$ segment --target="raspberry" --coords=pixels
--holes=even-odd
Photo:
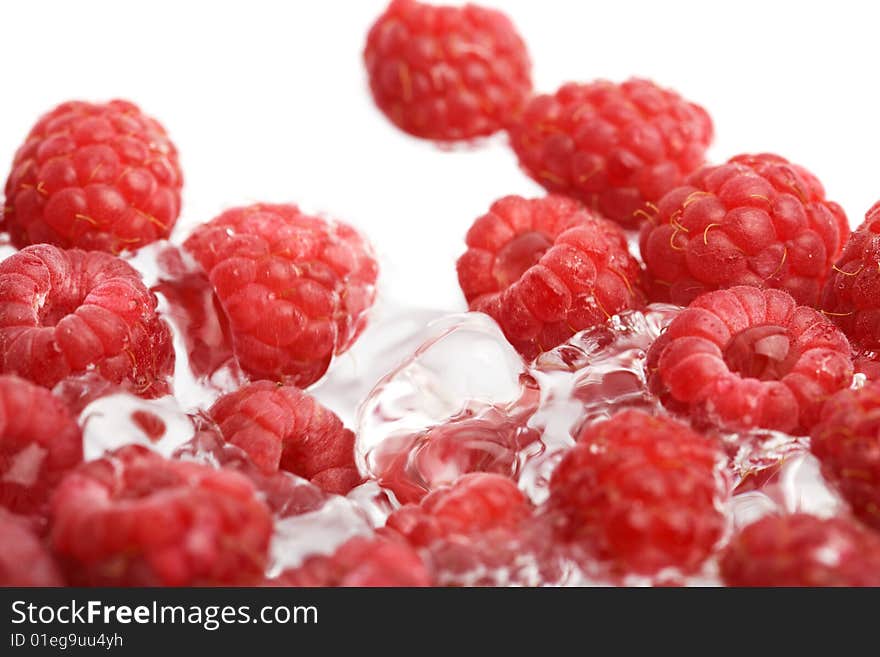
[[[798,513],[786,516],[767,516],[743,529],[731,542],[724,553],[720,562],[722,578],[728,586],[770,586],[777,587],[880,586],[880,537],[845,518],[822,519],[811,515]]]
[[[822,400],[851,383],[853,372],[849,343],[843,333],[821,314],[811,308],[800,306],[786,292],[739,285],[730,289],[706,293],[693,302],[669,324],[667,331],[652,346],[648,355],[649,381],[667,405],[681,404],[695,419],[733,429],[763,428],[787,432],[808,430],[817,420]]]
[[[534,97],[509,131],[512,146],[524,170],[548,190],[577,198],[606,217],[630,226],[637,224],[648,208],[670,189],[681,184],[685,176],[704,163],[704,154],[712,139],[713,129],[711,119],[704,109],[647,80],[632,79],[621,84],[599,81],[588,84],[567,83],[554,94]]]
[[[822,295],[820,306],[824,311],[847,335],[856,347],[867,350],[880,350],[880,201],[866,213],[865,222],[851,234],[839,259],[828,276]]]
[[[581,330],[601,323],[622,310],[640,305],[643,299],[638,286],[641,274],[639,263],[629,254],[625,236],[618,226],[592,213],[574,200],[556,196],[528,200],[517,196],[508,196],[495,202],[488,213],[475,221],[466,238],[468,249],[459,259],[457,265],[459,282],[471,310],[484,312],[496,320],[513,346],[528,360],[556,346]]]
[[[441,539],[478,534],[497,528],[514,528],[530,515],[530,505],[527,499],[511,479],[495,474],[473,473],[462,476],[451,487],[434,491],[425,497],[419,505],[409,504],[398,509],[388,519],[385,526],[403,535],[413,546],[425,547]]]
[[[14,376],[0,376],[0,505],[20,514],[42,514],[50,493],[64,474],[82,461],[82,438],[79,426],[64,404],[47,390]]]
[[[26,519],[14,515],[0,507],[0,587],[59,587],[65,585],[59,570],[51,555],[42,543]]]
[[[431,585],[430,575],[418,554],[405,543],[380,537],[356,536],[342,545],[330,556],[321,555],[309,557],[299,568],[287,570],[269,584],[279,586],[314,587],[426,587]]]
[[[329,492],[344,494],[362,481],[354,460],[354,434],[344,427],[340,419],[311,396],[292,386],[279,386],[269,381],[258,381],[219,398],[209,410],[208,415],[218,426],[224,439],[246,451],[256,465],[268,473],[282,469],[307,479]]]
[[[559,515],[557,527],[560,540],[579,544],[618,573],[654,574],[669,567],[689,573],[697,569],[721,539],[726,524],[720,507],[728,491],[718,467],[724,456],[713,442],[667,416],[654,417],[638,411],[628,410],[617,414],[609,420],[589,425],[578,438],[578,444],[568,452],[552,474],[547,511]]]
[[[229,320],[234,353],[241,367],[255,378],[264,378],[305,387],[319,379],[327,369],[333,355],[345,352],[367,324],[366,314],[374,299],[378,266],[365,239],[348,225],[306,215],[293,205],[258,204],[227,211],[196,230],[184,244],[207,274]]]
[[[182,177],[175,148],[160,124],[130,102],[115,100],[105,104],[67,102],[57,107],[38,121],[17,153],[5,189],[4,228],[10,232],[12,243],[18,247],[39,243],[118,253],[124,250],[135,250],[146,244],[168,236],[180,213]]]
[[[110,254],[61,249],[43,243],[26,248],[0,263],[0,372],[16,374],[45,387],[52,387],[68,377],[89,373],[148,397],[166,394],[169,388],[168,378],[174,367],[174,354],[170,330],[156,312],[157,299],[144,285],[137,271],[125,262]]]
[[[813,427],[811,434],[811,450],[821,463],[823,475],[838,488],[850,504],[855,515],[868,524],[880,530],[880,383],[872,382],[857,390],[842,390],[825,403],[819,423]]]
[[[816,305],[821,289],[849,231],[847,219],[839,205],[827,200],[821,183],[808,171],[776,155],[738,155],[722,165],[706,167],[690,176],[684,186],[669,191],[660,201],[652,221],[643,224],[640,240],[641,254],[646,265],[652,299],[685,305],[704,292],[740,285],[785,289],[800,305]]]
[[[410,0],[393,0],[370,30],[364,52],[364,59],[374,100],[383,113],[399,128],[414,136],[440,141],[464,140],[489,135],[503,128],[510,119],[520,112],[531,92],[530,61],[525,44],[508,18],[500,12],[473,5],[459,7],[430,5]]]
[[[244,475],[189,462],[167,460],[146,448],[132,445],[85,464],[67,475],[55,492],[50,519],[50,543],[73,585],[126,586],[246,584],[261,580],[273,525],[269,510],[256,496],[253,484]]]

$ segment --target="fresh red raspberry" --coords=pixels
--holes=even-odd
[[[880,350],[880,201],[867,212],[864,223],[851,234],[839,259],[828,276],[822,295],[820,307],[847,335],[856,347],[861,349],[875,351]]]
[[[344,494],[363,481],[354,462],[354,433],[344,427],[340,419],[311,396],[293,386],[280,386],[268,381],[258,381],[219,398],[208,411],[209,417],[217,424],[224,439],[244,450],[264,472],[272,472],[282,469],[307,479],[328,492]]]
[[[82,461],[82,439],[80,427],[63,402],[46,389],[14,376],[2,375],[0,379],[0,505],[20,514],[43,514],[49,495],[65,473]]]
[[[254,377],[289,383],[304,387],[318,380],[326,371],[333,356],[347,350],[366,326],[368,310],[374,299],[378,265],[366,240],[348,225],[306,215],[293,205],[258,204],[227,211],[194,231],[184,245],[206,272],[229,319],[234,352],[242,368]]]
[[[431,578],[425,565],[414,549],[403,542],[380,537],[356,536],[342,545],[331,556],[321,555],[309,557],[299,567],[285,571],[277,578],[267,583],[274,586],[313,587],[426,587],[431,585]]]
[[[668,567],[688,573],[697,570],[722,537],[725,527],[721,506],[728,492],[728,486],[719,468],[724,455],[712,441],[694,432],[685,425],[665,416],[654,417],[638,411],[628,410],[617,414],[609,420],[589,425],[578,438],[578,444],[567,453],[552,474],[547,510],[559,516],[557,528],[560,540],[579,544],[618,573],[655,574]]]
[[[425,547],[441,539],[478,534],[497,528],[514,528],[531,514],[531,504],[511,479],[500,475],[485,473],[473,473],[462,476],[450,487],[436,490],[427,495],[418,505],[408,504],[395,511],[387,520],[386,527],[402,535],[414,546]]]
[[[799,513],[785,516],[767,516],[745,528],[734,537],[722,556],[720,563],[722,577],[727,585],[743,587],[779,587],[880,586],[880,536],[846,518],[821,518]]]
[[[799,305],[784,291],[745,286],[738,287],[706,293],[695,300],[669,324],[667,331],[652,346],[648,355],[649,381],[665,403],[675,409],[679,405],[696,420],[733,429],[763,428],[787,432],[806,431],[816,422],[824,398],[851,384],[853,369],[849,344],[844,334],[819,312]]]
[[[39,119],[16,154],[5,188],[4,228],[10,232],[13,244],[20,248],[29,244],[50,243],[66,248],[78,248],[118,253],[124,250],[135,250],[146,244],[168,236],[180,213],[182,178],[176,150],[162,126],[132,103],[116,100],[103,104],[67,101]]]
[[[681,184],[685,176],[703,164],[705,152],[714,136],[710,116],[703,108],[647,80],[632,79],[621,84],[603,81],[586,84],[567,83],[554,94],[534,97],[527,105],[520,119],[509,130],[511,143],[524,170],[548,190],[577,198],[611,219],[633,227],[647,215],[645,211],[668,191]]]
[[[2,372],[15,374],[46,387],[51,387],[68,377],[89,373],[143,396],[159,396],[168,392],[170,375],[174,367],[174,352],[169,328],[156,312],[157,299],[144,285],[138,272],[123,260],[107,253],[65,250],[46,244],[29,246],[0,263],[0,339]]]
[[[464,140],[489,135],[501,129],[520,112],[531,92],[531,64],[525,44],[510,20],[500,12],[474,5],[460,7],[431,5],[411,0],[393,0],[368,33],[364,56],[371,90],[377,106],[399,128],[414,136],[440,141]]]
[[[740,285],[785,289],[801,305],[816,305],[823,285],[849,233],[847,218],[839,205],[826,199],[822,184],[807,170],[776,155],[738,155],[722,165],[705,167],[689,177],[685,185],[668,192],[659,202],[653,219],[643,224],[640,240],[641,254],[646,265],[652,299],[685,305],[704,292]]]
[[[57,587],[64,586],[64,581],[52,556],[43,544],[28,521],[11,513],[0,507],[0,587]]]
[[[457,265],[459,283],[471,310],[484,312],[496,320],[513,346],[528,360],[556,346],[581,330],[601,323],[622,310],[641,305],[643,298],[639,287],[641,274],[640,266],[629,253],[624,233],[618,226],[592,213],[576,201],[558,195],[529,200],[516,196],[508,196],[495,202],[488,213],[475,221],[466,237],[467,250],[459,259]]]
[[[837,487],[850,504],[855,515],[871,526],[880,529],[880,382],[872,382],[857,390],[842,390],[824,404],[820,421],[811,430],[811,450],[821,463],[823,476]]]
[[[257,582],[262,578],[273,524],[268,508],[257,497],[253,484],[243,475],[190,462],[168,460],[146,448],[132,444],[68,473],[53,496],[50,520],[50,542],[72,585],[125,586],[239,585]]]

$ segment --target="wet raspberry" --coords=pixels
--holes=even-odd
[[[722,165],[706,167],[690,176],[684,185],[668,192],[658,203],[652,220],[643,225],[640,240],[640,250],[646,266],[650,299],[686,305],[704,292],[741,285],[774,288],[786,291],[801,305],[816,306],[823,286],[849,232],[847,218],[839,205],[826,199],[822,184],[807,170],[776,155],[738,155]]]
[[[82,438],[79,426],[64,404],[47,390],[14,376],[0,376],[0,505],[20,514],[43,514],[50,494],[65,473],[82,461]]]
[[[686,573],[698,569],[722,537],[725,521],[721,509],[729,488],[718,470],[724,456],[711,440],[695,433],[683,424],[665,416],[654,417],[638,411],[629,410],[616,414],[610,420],[589,425],[578,438],[578,444],[566,454],[552,475],[546,512],[557,517],[556,528],[560,540],[578,544],[618,574],[630,573],[652,575],[670,567]]]
[[[27,519],[19,517],[0,507],[0,587],[57,587],[64,586],[64,580],[55,562]]]
[[[50,543],[72,585],[158,586],[241,585],[259,582],[265,567],[272,525],[269,509],[257,498],[252,482],[237,473],[188,462],[168,460],[140,446],[127,446],[98,460],[89,462],[67,475],[55,492],[50,521]]]
[[[846,518],[833,518],[823,519],[805,514],[795,514],[787,516],[768,516],[748,526],[732,539],[721,559],[721,573],[726,585],[733,586],[814,587],[841,586],[880,586],[880,537]]]
[[[344,427],[340,419],[311,396],[292,386],[280,386],[267,381],[259,381],[220,397],[208,411],[209,417],[217,424],[224,439],[244,450],[265,473],[282,469],[308,479],[328,492],[344,494],[363,481],[354,462],[354,433]]]
[[[581,330],[601,323],[622,310],[642,305],[643,297],[639,288],[641,272],[639,264],[629,253],[625,236],[619,227],[587,210],[576,201],[557,196],[529,200],[512,195],[496,201],[487,214],[477,219],[467,234],[467,251],[457,262],[459,282],[471,310],[485,312],[496,320],[513,346],[528,359],[556,346]]]
[[[853,372],[849,343],[843,333],[820,313],[808,307],[800,306],[785,292],[745,286],[706,293],[698,298],[669,324],[667,331],[654,343],[648,355],[649,381],[668,407],[688,413],[694,420],[736,429],[762,428],[788,432],[806,431],[817,421],[822,401],[830,395],[850,384]]]

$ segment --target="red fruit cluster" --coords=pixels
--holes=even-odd
[[[268,381],[260,381],[245,386],[218,399],[208,411],[209,417],[217,424],[224,439],[244,450],[255,464],[268,473],[282,469],[307,479],[329,492],[343,494],[363,481],[354,462],[354,434],[343,426],[339,418],[306,393],[292,386],[280,386]]]
[[[168,390],[168,378],[173,371],[174,355],[169,328],[156,312],[157,298],[144,285],[138,272],[127,263],[108,253],[64,250],[47,244],[26,247],[0,264],[0,371],[20,376],[48,388],[69,377],[88,373],[147,397],[165,394]]]
[[[6,205],[3,215],[3,227],[9,231],[13,244],[19,248],[35,243],[49,243],[65,248],[78,248],[118,253],[124,250],[135,250],[146,244],[168,236],[180,213],[182,177],[175,148],[160,124],[130,102],[116,100],[106,103],[66,102],[39,119],[17,152],[5,187]]]
[[[630,226],[636,225],[645,216],[645,211],[665,193],[683,182],[685,176],[703,164],[705,152],[713,137],[712,120],[703,108],[647,80],[633,79],[621,84],[603,81],[586,84],[565,84],[555,94],[537,96],[528,103],[521,117],[509,130],[512,145],[524,170],[548,190],[576,197],[605,216]]]
[[[825,587],[880,586],[880,536],[845,518],[822,519],[806,514],[794,514],[786,516],[768,516],[748,526],[732,539],[721,559],[721,575],[728,586],[796,587]]]
[[[82,461],[82,438],[80,428],[64,403],[47,390],[14,376],[0,376],[0,505],[18,514],[43,514],[50,494],[65,473]]]
[[[850,384],[853,372],[849,343],[843,333],[818,311],[798,304],[785,292],[748,286],[737,287],[706,293],[694,301],[671,322],[667,330],[652,346],[648,355],[649,381],[667,405],[674,409],[684,410],[697,420],[734,429],[762,428],[788,432],[808,430],[817,421],[822,402],[830,395]]]
[[[425,565],[417,553],[405,543],[377,536],[371,537],[358,536],[349,540],[329,556],[321,555],[309,557],[301,566],[286,571],[267,584],[278,586],[315,587],[425,587],[431,585],[431,578]]]
[[[348,225],[303,214],[296,206],[258,204],[227,211],[195,230],[184,246],[195,258],[207,274],[229,320],[235,356],[243,369],[253,377],[289,383],[304,387],[318,380],[327,369],[333,356],[347,350],[366,325],[366,312],[373,302],[378,268],[370,248],[361,235]]]
[[[722,505],[728,492],[726,482],[720,471],[723,455],[714,443],[671,418],[629,410],[617,414],[607,421],[589,425],[578,438],[578,444],[567,453],[552,474],[546,512],[557,516],[556,529],[560,540],[578,544],[619,574],[632,573],[652,575],[670,567],[686,573],[697,570],[722,538],[725,527]]]
[[[195,463],[168,460],[141,446],[127,446],[98,460],[89,462],[65,476],[53,498],[50,520],[50,543],[72,585],[152,586],[239,585],[259,582],[266,564],[272,521],[268,508],[257,498],[254,486],[247,478],[229,470],[219,470]]]
[[[821,463],[823,475],[838,488],[851,506],[855,515],[871,526],[880,529],[880,383],[873,382],[858,390],[842,390],[824,404],[820,421],[811,431],[811,450]]]
[[[822,184],[807,170],[776,155],[739,155],[721,166],[708,166],[691,175],[683,186],[670,191],[659,201],[653,217],[643,225],[640,241],[641,253],[646,265],[652,299],[685,305],[704,292],[740,285],[775,288],[788,292],[799,304],[814,306],[818,301],[821,290],[849,232],[847,218],[839,205],[826,199]]]
[[[640,291],[641,267],[628,251],[625,235],[619,227],[591,212],[574,200],[556,196],[528,200],[510,195],[495,202],[488,213],[475,221],[466,238],[468,250],[459,259],[457,265],[459,283],[471,310],[485,312],[496,320],[513,346],[528,359],[563,342],[577,332],[603,322],[619,311],[640,305],[644,300]]]
[[[387,520],[386,527],[402,535],[411,544],[418,547],[427,547],[439,540],[478,535],[497,528],[514,529],[531,514],[531,504],[511,479],[500,475],[485,473],[471,473],[461,477],[450,487],[436,490],[427,495],[419,504],[406,505],[395,511]]]
[[[856,347],[871,351],[880,350],[880,201],[867,212],[863,225],[851,234],[839,259],[828,276],[822,295],[820,307],[847,335]]]
[[[521,109],[531,92],[530,61],[525,45],[510,20],[503,13],[473,5],[461,7],[428,5],[414,0],[393,0],[369,31],[364,52],[364,59],[374,100],[383,113],[399,128],[415,136],[440,141],[464,140],[491,134],[503,128]]]

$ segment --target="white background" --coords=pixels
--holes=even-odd
[[[257,201],[292,201],[311,211],[321,211],[356,224],[370,236],[383,260],[383,297],[405,304],[452,310],[464,308],[453,269],[469,224],[497,197],[511,193],[535,195],[540,189],[523,175],[501,137],[477,150],[443,151],[396,131],[373,106],[367,90],[361,56],[365,34],[386,3],[382,0],[332,0],[272,2],[14,2],[0,1],[0,162],[7,163],[37,117],[63,100],[128,98],[162,121],[180,149],[186,179],[180,238],[192,224],[207,220],[226,207]],[[620,80],[632,75],[649,77],[704,105],[714,117],[717,135],[710,157],[717,161],[745,151],[773,150],[813,170],[856,225],[880,192],[880,112],[877,21],[868,2],[803,3],[744,0],[722,3],[692,1],[596,2],[553,0],[486,0],[511,15],[531,49],[536,89],[549,92],[565,81]]]

